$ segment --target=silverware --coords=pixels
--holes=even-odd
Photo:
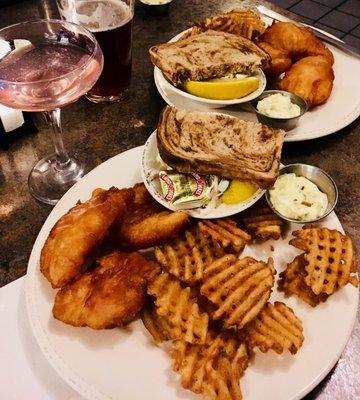
[[[286,91],[278,90],[268,90],[263,92],[260,96],[250,102],[252,107],[252,111],[256,113],[259,122],[268,126],[279,129],[282,129],[286,131],[292,130],[297,124],[301,116],[308,110],[308,106],[305,100],[301,97],[295,94]],[[289,97],[291,101],[299,106],[301,111],[299,116],[295,117],[285,118],[278,118],[269,116],[262,113],[257,110],[257,103],[266,97],[278,93]]]
[[[286,22],[290,22],[295,23],[299,25],[305,26],[310,29],[314,34],[318,38],[329,43],[350,54],[355,57],[360,58],[360,51],[354,47],[331,35],[315,27],[302,23],[294,21],[289,18],[282,15],[272,10],[260,5],[261,6],[256,6],[257,10],[263,15],[277,21]]]
[[[269,190],[267,190],[265,196],[268,203],[271,209],[279,216],[283,219],[290,222],[297,223],[312,223],[320,220],[324,218],[330,214],[334,209],[337,203],[338,199],[338,190],[336,184],[332,178],[326,172],[315,166],[304,164],[299,163],[295,164],[290,164],[281,168],[280,171],[280,175],[288,173],[294,173],[298,176],[302,176],[310,180],[318,187],[320,191],[326,194],[328,199],[328,203],[327,208],[324,214],[318,218],[310,221],[304,221],[291,219],[284,216],[277,211],[271,203]]]

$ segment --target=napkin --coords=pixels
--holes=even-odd
[[[24,286],[25,288],[25,278],[21,278],[0,289],[0,398],[10,400],[38,399],[45,400],[85,400],[79,395],[62,380],[44,357],[31,330],[26,311]]]

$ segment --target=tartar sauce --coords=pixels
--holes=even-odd
[[[288,173],[280,176],[270,190],[270,200],[274,208],[282,215],[288,218],[303,221],[308,221],[316,219],[320,217],[325,213],[328,203],[327,195],[320,191],[316,185],[305,177],[297,176],[293,173]]]
[[[266,97],[257,103],[257,110],[261,113],[268,116],[276,118],[289,118],[296,117],[300,115],[301,111],[300,107],[296,104],[292,103],[289,97],[280,93],[276,93]]]

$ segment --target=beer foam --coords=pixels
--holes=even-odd
[[[83,25],[92,32],[101,32],[115,29],[124,25],[131,20],[133,16],[130,8],[123,0],[84,0],[76,3],[76,11],[69,5],[67,6],[64,1],[59,8],[60,13],[64,19]]]

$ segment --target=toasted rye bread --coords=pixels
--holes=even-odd
[[[249,73],[254,71],[262,66],[266,66],[270,61],[270,56],[249,40],[243,37],[228,33],[209,30],[206,32],[186,37],[174,42],[152,46],[149,51],[151,60],[176,87],[188,79],[197,81],[237,73]]]
[[[237,179],[254,183],[263,188],[273,185],[278,175],[281,153],[285,132],[281,130],[269,128],[259,123],[247,122],[234,117],[216,113],[198,112],[193,112],[182,110],[167,106],[161,114],[157,130],[157,140],[158,148],[161,158],[169,165],[178,171],[183,173],[196,172],[200,174],[214,174],[231,179]]]

